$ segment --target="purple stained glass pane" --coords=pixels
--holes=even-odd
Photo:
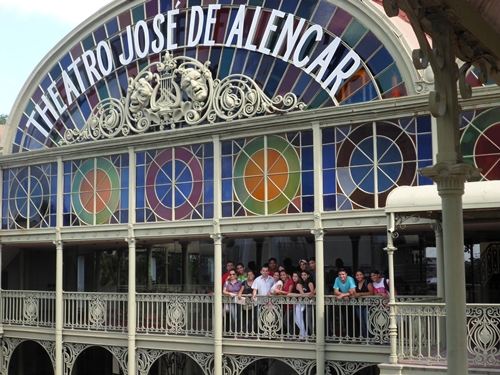
[[[350,22],[353,17],[348,13],[342,9],[341,8],[337,8],[335,13],[327,29],[335,35],[338,36],[342,35],[342,34],[347,26]]]

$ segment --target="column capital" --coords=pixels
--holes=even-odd
[[[223,235],[220,233],[214,233],[210,235],[210,236],[213,240],[215,244],[222,244]]]
[[[383,250],[387,252],[389,255],[393,254],[397,249],[398,251],[398,248],[393,246],[394,245],[389,245],[383,248]]]
[[[447,192],[461,191],[463,195],[464,183],[472,177],[479,176],[480,170],[472,165],[473,164],[465,163],[451,164],[447,162],[439,162],[432,166],[420,169],[419,170],[422,176],[431,178],[437,185],[438,191],[440,195]]]
[[[435,232],[435,235],[438,236],[442,236],[442,225],[440,221],[436,220],[434,223],[430,224],[432,228]]]
[[[311,233],[315,236],[315,240],[323,240],[326,232],[327,231],[322,228],[313,228],[312,230],[311,228]]]
[[[126,237],[125,240],[129,245],[130,246],[135,246],[136,244],[136,238],[134,237]]]

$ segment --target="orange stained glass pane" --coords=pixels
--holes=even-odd
[[[93,213],[102,211],[107,205],[111,196],[111,182],[108,176],[104,171],[97,169],[96,172],[96,188],[94,192],[94,185],[93,180],[94,170],[88,172],[82,182],[80,189],[80,199],[83,206],[87,211]],[[94,201],[95,203],[95,212],[94,209]],[[96,200],[96,193],[98,197]]]
[[[267,150],[268,174],[268,185],[267,183],[268,194],[267,199],[272,200],[278,197],[286,186],[288,182],[288,166],[285,159],[283,157],[278,151],[271,149]],[[245,169],[245,185],[247,189],[254,198],[259,200],[264,201],[265,197],[264,170],[264,151],[262,150],[254,154]]]
[[[362,68],[357,72],[346,82],[344,84],[341,88],[336,96],[336,98],[339,103],[342,102],[351,95],[358,89],[367,83],[370,79],[368,73]]]

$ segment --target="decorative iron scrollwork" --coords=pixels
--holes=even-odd
[[[90,140],[94,140],[147,132],[153,128],[161,130],[180,127],[185,124],[189,126],[253,117],[261,114],[284,113],[294,109],[305,110],[305,104],[299,101],[293,92],[269,98],[254,80],[241,74],[233,74],[221,79],[213,79],[209,62],[202,63],[190,57],[174,57],[167,51],[162,61],[149,64],[134,78],[129,78],[127,93],[125,97],[120,99],[112,98],[105,99],[98,104],[82,129],[73,129],[67,130],[61,143],[70,144]]]

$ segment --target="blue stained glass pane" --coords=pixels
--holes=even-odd
[[[352,178],[357,185],[366,192],[373,193],[374,191],[374,173],[373,166],[367,166],[365,167],[354,167],[350,168],[350,171]]]
[[[128,210],[123,210],[125,211],[121,211],[120,219],[120,223],[127,223],[128,221]]]
[[[302,175],[302,194],[305,195],[313,195],[314,193],[314,173],[312,172],[303,172]]]
[[[166,12],[172,9],[172,1],[170,0],[160,0],[160,8],[161,12]]]
[[[373,163],[373,142],[371,137],[360,142],[355,150],[353,151],[351,161],[351,166],[372,165]]]
[[[418,132],[420,133],[427,132],[431,132],[431,117],[429,116],[422,116],[424,117],[419,117],[417,118],[417,122]]]
[[[309,148],[303,148],[302,151],[302,170],[311,170],[313,169],[314,161],[313,148],[311,147],[307,147]]]
[[[386,163],[401,162],[403,158],[399,149],[399,147],[390,140],[384,137],[377,137],[377,144],[379,163]]]
[[[285,12],[286,13],[290,13],[294,14],[297,7],[297,5],[299,2],[299,0],[287,0],[282,2],[281,11]]]
[[[382,71],[388,66],[394,62],[394,60],[390,54],[384,46],[367,62],[369,68],[374,75],[378,75]]]
[[[137,208],[141,208],[145,207],[145,189],[141,187],[140,187],[136,189],[136,206]]]
[[[281,0],[266,0],[264,6],[267,8],[274,9],[278,9],[279,6],[281,2]]]
[[[372,81],[369,82],[369,83],[364,86],[353,95],[348,98],[343,102],[340,104],[342,105],[358,103],[363,102],[370,101],[377,97],[378,95],[374,85]]]
[[[302,72],[300,77],[296,84],[296,85],[293,91],[299,94],[303,92],[312,79],[312,77],[307,74]]]
[[[121,96],[121,91],[117,81],[116,76],[117,75],[113,74],[108,79],[108,85],[111,96],[111,97],[116,98],[120,98]]]
[[[204,203],[213,203],[214,201],[214,191],[213,182],[207,182],[207,180],[204,184]]]
[[[178,207],[186,202],[186,200],[190,195],[193,187],[192,183],[182,183],[176,185],[175,194],[175,206]]]
[[[244,66],[247,59],[248,53],[247,51],[242,49],[238,49],[236,53],[232,67],[231,73],[234,74],[241,74],[242,72],[243,66]]]
[[[111,20],[106,24],[106,27],[108,36],[110,36],[118,32],[118,23],[116,18]]]
[[[372,31],[369,31],[359,43],[356,47],[355,50],[362,59],[365,60],[369,58],[374,52],[376,50],[380,47],[381,41],[374,35]]]
[[[213,143],[206,143],[204,146],[204,157],[207,158],[213,157]]]
[[[184,163],[177,161],[176,162],[176,182],[181,183],[188,182],[192,182],[193,178],[190,170]]]
[[[225,202],[233,200],[232,199],[232,181],[230,180],[223,180],[222,183],[222,201],[226,201]]]
[[[327,169],[328,168],[334,168],[335,166],[335,145],[332,144],[323,146],[322,157],[323,164],[323,168]]]
[[[214,177],[213,176],[214,171],[213,170],[214,168],[213,163],[213,159],[209,158],[211,159],[205,159],[204,166],[204,179],[207,180],[213,180]]]
[[[257,67],[260,63],[261,58],[262,54],[254,52],[250,52],[248,55],[247,63],[245,68],[244,75],[251,77],[254,77]]]
[[[145,153],[141,152],[136,154],[136,162],[138,165],[146,163],[145,162]]]
[[[313,142],[312,131],[304,131],[300,134],[302,134],[302,146],[312,146],[313,144]]]
[[[89,117],[91,113],[91,109],[89,105],[88,101],[86,97],[83,96],[78,99],[78,105],[79,105],[84,118],[88,118]]]
[[[336,185],[335,170],[324,170],[323,173],[323,193],[326,194],[332,194],[336,192]]]
[[[417,137],[418,147],[418,159],[432,159],[432,138],[431,134],[426,134],[422,135],[418,135]]]
[[[222,158],[222,178],[228,178],[232,177],[232,158],[227,157],[223,157],[225,158]]]
[[[378,177],[378,188],[379,192],[383,192],[387,190],[393,186],[398,179],[401,173],[402,168],[402,164],[398,163],[392,164],[379,166]]]
[[[303,197],[302,200],[302,212],[314,212],[314,198],[312,197]]]
[[[138,222],[142,222],[146,221],[144,219],[144,210],[140,209],[137,209],[136,212],[136,221]]]
[[[22,132],[18,130],[16,133],[15,139],[15,143],[18,144],[20,144],[23,136],[23,132]]]
[[[60,64],[63,70],[66,70],[71,63],[73,62],[69,53],[68,53],[60,60]]]
[[[232,215],[232,203],[223,203],[222,206],[222,216],[225,217],[231,217]]]
[[[43,91],[47,91],[47,89],[50,85],[52,82],[51,78],[48,76],[46,76],[43,80],[40,85],[43,90]]]
[[[276,90],[282,79],[289,64],[280,59],[276,59],[275,63],[272,71],[268,78],[268,80],[265,89],[266,91],[271,97],[275,95]]]
[[[213,204],[205,204],[204,207],[204,219],[210,219],[214,217],[213,208]]]
[[[322,1],[318,7],[316,11],[312,20],[312,24],[317,24],[325,28],[328,24],[337,7],[336,6],[325,1]]]
[[[165,163],[158,172],[156,176],[155,183],[157,185],[162,185],[171,184],[172,182],[172,162],[170,161],[166,163]]]
[[[97,44],[101,41],[106,39],[107,37],[106,32],[104,26],[100,26],[93,34],[94,34],[94,39],[95,39]]]
[[[62,72],[60,67],[59,64],[56,64],[52,69],[50,72],[50,75],[54,81],[55,80],[61,75],[61,71]]]
[[[306,19],[310,19],[311,15],[312,15],[317,4],[317,0],[302,0],[300,3],[296,13],[296,16]]]
[[[334,132],[335,128],[328,128],[322,130],[322,140],[323,144],[333,143],[335,139],[334,136]]]
[[[124,188],[128,187],[129,175],[129,169],[127,168],[123,168],[119,171],[121,172],[120,178],[121,176],[121,187]]]
[[[123,189],[122,191],[121,189],[121,193],[120,208],[123,209],[128,209],[128,189]]]

